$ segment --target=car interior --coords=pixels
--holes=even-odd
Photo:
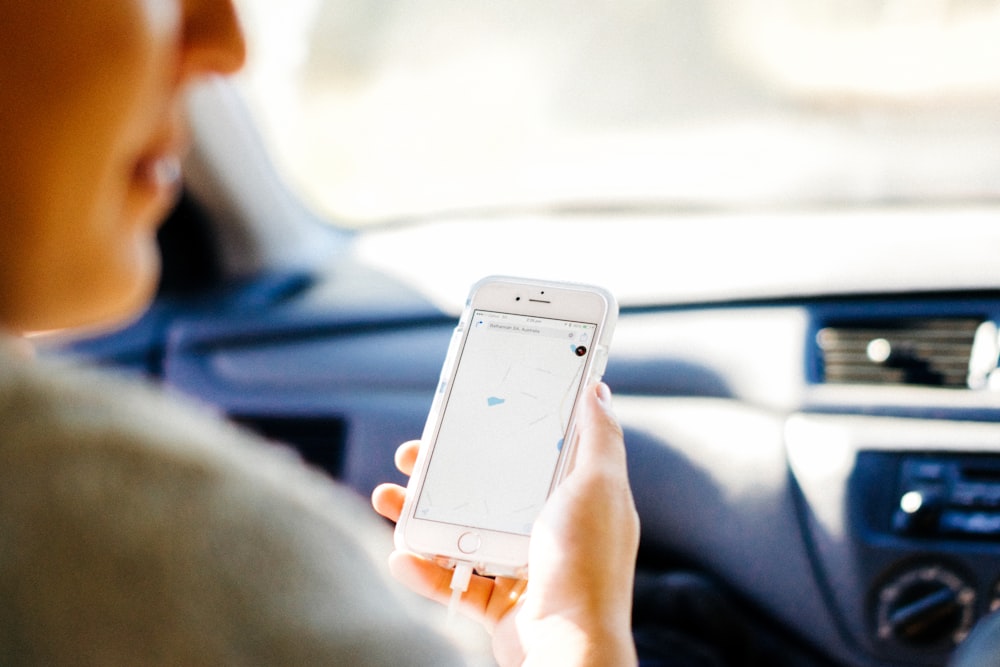
[[[614,292],[622,306],[605,375],[626,434],[630,476],[642,528],[632,621],[641,665],[941,666],[1000,605],[1000,99],[1000,66],[972,83],[942,72],[933,86],[874,99],[867,82],[847,90],[837,72],[809,78],[810,49],[795,63],[783,51],[801,43],[769,39],[780,29],[812,43],[848,38],[829,27],[853,27],[859,59],[876,57],[864,39],[894,34],[901,41],[943,25],[941,50],[1000,23],[994,3],[911,3],[853,3],[855,14],[834,22],[835,3],[816,3],[812,15],[797,2],[771,2],[664,5],[681,26],[705,26],[725,8],[733,11],[718,29],[753,28],[742,37],[772,84],[754,113],[740,111],[748,85],[719,76],[699,93],[712,99],[725,127],[702,127],[689,109],[669,140],[613,145],[606,137],[560,161],[525,154],[516,172],[486,171],[502,190],[492,204],[459,179],[457,204],[435,207],[419,182],[369,215],[364,192],[337,218],[292,181],[245,81],[213,81],[196,90],[190,106],[194,148],[186,164],[184,194],[160,233],[164,272],[156,301],[146,314],[122,330],[51,343],[54,353],[78,355],[121,372],[143,375],[215,407],[219,413],[287,447],[364,497],[381,481],[404,481],[392,462],[397,445],[420,436],[459,312],[472,282],[495,273],[600,284]],[[395,24],[340,8],[300,1],[304,26],[351,19],[398,39],[399,24],[437,25],[401,2]],[[670,60],[661,66],[670,86],[720,72],[719,55],[682,30],[672,48],[696,50],[691,71]],[[415,150],[399,161],[430,159],[435,138],[424,134],[417,147],[398,148],[391,119],[385,152]],[[608,4],[590,24],[569,26],[594,45],[617,10]],[[321,42],[310,55],[324,67],[356,46]],[[543,196],[531,196],[537,170],[557,166],[561,179]],[[437,4],[471,24],[488,3],[457,4]],[[613,59],[588,56],[585,65],[603,62],[627,105],[626,83],[612,74]],[[421,113],[386,96],[386,118]],[[576,81],[573,99],[614,106]],[[504,73],[475,52],[470,66],[502,79]],[[760,24],[767,8],[799,26]],[[325,174],[330,190],[349,190],[353,182]],[[791,100],[799,115],[772,111],[777,99]],[[431,180],[449,179],[436,162],[425,167]],[[834,116],[847,124],[804,130]],[[384,166],[387,189],[402,175]],[[446,146],[442,162],[462,161]],[[513,101],[500,114],[517,115]]]

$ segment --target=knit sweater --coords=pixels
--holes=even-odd
[[[285,449],[263,441],[152,385],[63,361],[27,360],[16,355],[9,341],[0,341],[0,665],[448,665],[460,662],[451,644],[414,617],[414,600],[402,599],[383,573],[384,553],[391,543],[387,528],[361,499],[305,465]]]

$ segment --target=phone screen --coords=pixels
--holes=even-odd
[[[597,326],[593,324],[474,309],[425,479],[416,505],[416,518],[523,535],[528,535],[550,489]]]

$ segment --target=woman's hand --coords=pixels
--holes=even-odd
[[[628,482],[623,435],[611,408],[610,390],[601,382],[584,392],[577,428],[578,438],[573,469],[551,495],[534,525],[529,550],[530,583],[515,579],[474,576],[462,598],[461,611],[483,623],[493,634],[493,653],[501,665],[625,665],[637,663],[630,627],[633,576],[640,528]],[[416,592],[447,605],[452,571],[411,553],[395,551],[389,558],[392,574]],[[398,485],[382,484],[373,491],[372,502],[379,514],[398,521],[406,491]],[[396,453],[396,466],[406,474],[411,474],[420,442],[404,443]]]

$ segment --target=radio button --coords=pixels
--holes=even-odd
[[[970,535],[992,536],[1000,535],[1000,512],[974,512],[946,511],[941,514],[940,521],[940,527],[943,532]]]
[[[1000,485],[983,483],[956,483],[952,491],[951,500],[952,504],[968,507],[992,508],[1000,506]]]

